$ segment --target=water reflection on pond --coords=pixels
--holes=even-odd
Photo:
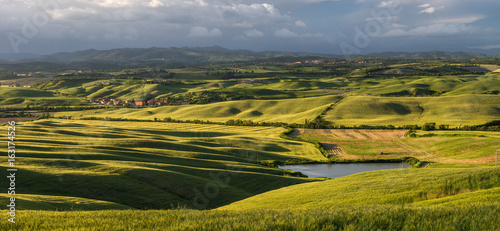
[[[312,164],[296,165],[278,166],[282,169],[287,169],[301,172],[306,175],[310,178],[321,177],[336,178],[354,174],[364,172],[389,169],[394,169],[409,168],[409,165],[405,163],[344,163],[340,164]]]

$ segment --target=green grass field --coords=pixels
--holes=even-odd
[[[21,213],[15,226],[4,221],[7,217],[5,211],[0,226],[1,230],[84,230],[93,229],[116,230],[292,230],[478,230],[498,230],[500,222],[500,192],[500,168],[488,168],[462,169],[405,169],[368,172],[320,182],[314,182],[291,186],[264,193],[214,210],[202,211],[181,209],[173,210],[152,210],[148,211],[134,210],[72,211],[61,212],[28,210]]]
[[[115,203],[109,207],[118,206],[139,209],[168,209],[179,205],[191,208],[213,208],[273,189],[294,184],[311,181],[311,179],[292,177],[293,172],[284,172],[278,169],[265,167],[257,163],[264,160],[324,160],[323,156],[312,144],[293,141],[284,141],[278,136],[284,128],[262,127],[231,127],[215,125],[121,122],[43,120],[32,122],[25,122],[16,126],[19,167],[24,184],[20,199],[20,210],[25,204],[27,209],[35,208],[45,210],[65,210],[77,200],[88,199]],[[60,205],[48,202],[46,197],[60,198]],[[83,204],[94,204],[99,202],[83,200]],[[4,195],[0,200],[7,204],[7,199]],[[5,171],[7,161],[0,166]],[[210,195],[209,200],[200,194]],[[264,185],[260,182],[270,182]]]
[[[214,211],[204,211],[182,210],[120,211],[112,210],[108,211],[72,212],[23,211],[22,220],[13,225],[0,222],[0,229],[5,230],[13,229],[20,230],[149,230],[256,230],[260,231],[275,230],[411,230],[497,230],[500,212],[497,206],[463,206],[447,207],[435,206],[427,208],[404,208],[392,206],[339,206],[335,209],[312,209],[308,210],[291,208],[280,210]]]
[[[25,105],[35,106],[39,105],[44,106],[70,106],[85,105],[89,103],[84,100],[76,97],[69,97],[55,96],[53,92],[49,92],[41,90],[31,88],[15,87],[0,87],[0,106],[27,106]]]

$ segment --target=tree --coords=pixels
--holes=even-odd
[[[422,128],[422,130],[427,131],[435,130],[436,128],[436,123],[426,123]]]

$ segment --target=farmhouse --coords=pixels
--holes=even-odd
[[[146,106],[146,101],[141,99],[140,100],[136,100],[135,103],[136,106]]]
[[[160,105],[167,105],[169,103],[168,99],[163,99],[158,101],[157,100],[156,105],[162,106]]]
[[[147,104],[150,106],[154,106],[156,102],[154,99],[151,99],[147,101]]]

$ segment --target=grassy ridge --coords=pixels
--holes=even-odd
[[[73,97],[65,97],[55,96],[54,93],[30,88],[24,88],[18,87],[14,88],[8,87],[0,87],[0,106],[23,106],[28,105],[33,106],[37,105],[46,106],[63,106],[84,105],[88,103],[81,99]]]
[[[24,181],[22,194],[83,198],[111,202],[132,208],[167,209],[179,204],[188,207],[213,208],[273,189],[294,184],[312,181],[304,178],[288,177],[293,173],[262,166],[256,163],[265,160],[320,160],[324,158],[311,144],[289,141],[283,142],[278,136],[283,128],[253,127],[236,127],[208,125],[153,123],[43,120],[34,122],[26,122],[16,126],[16,135],[20,176]],[[46,210],[58,209],[63,210],[69,207],[47,204]],[[6,170],[6,163],[2,163],[0,169]],[[6,203],[7,198],[1,197],[1,203]],[[38,202],[44,202],[43,196]],[[74,203],[68,199],[68,204]]]
[[[391,97],[357,96],[346,97],[325,115],[323,119],[330,124],[351,126],[358,125],[410,125],[415,124],[422,125],[426,123],[433,122],[440,124],[448,124],[453,127],[463,125],[474,125],[481,124],[500,118],[500,97],[495,95],[461,95],[459,96],[435,97]],[[296,123],[304,123],[305,119],[311,120],[322,113],[328,107],[339,100],[341,96],[324,96],[308,98],[276,100],[255,100],[233,101],[203,105],[175,106],[168,106],[156,108],[130,109],[113,109],[77,112],[65,112],[57,113],[56,116],[69,115],[76,117],[83,116],[142,119],[149,119],[170,117],[176,119],[196,119],[222,122],[232,119],[240,119],[257,121]]]
[[[77,112],[65,112],[56,114],[56,116],[61,115],[71,115],[75,117],[81,116],[85,117],[89,116],[100,117],[124,118],[143,119],[149,119],[170,117],[176,119],[197,119],[224,122],[230,119],[249,119],[258,122],[262,121],[296,123],[304,123],[304,119],[313,119],[331,104],[339,100],[340,96],[322,96],[324,97],[278,100],[252,100],[223,102],[205,105],[173,106],[167,106],[155,108],[135,109],[128,109],[130,108],[91,111]]]
[[[450,131],[432,131],[428,132],[420,131],[417,133],[419,136],[434,135],[431,137],[409,138],[402,141],[406,144],[417,150],[426,154],[418,158],[422,160],[437,162],[452,163],[469,163],[473,164],[490,163],[490,164],[495,162],[495,150],[500,149],[500,134],[497,132],[472,132]]]
[[[190,81],[192,77],[186,76],[179,77],[175,80],[186,81],[182,84],[168,85],[150,84],[140,81],[118,79],[108,80],[119,85],[100,85],[102,81],[80,80],[57,80],[38,86],[45,89],[56,90],[69,95],[83,97],[113,97],[121,99],[136,99],[148,97],[163,97],[174,94],[180,93],[202,91],[209,91],[233,93],[239,96],[262,98],[282,98],[312,96],[318,96],[328,94],[334,94],[318,90],[324,89],[349,90],[351,95],[362,95],[366,94],[381,95],[415,90],[428,93],[433,92],[439,95],[449,96],[467,94],[483,94],[500,88],[499,81],[500,75],[493,73],[482,75],[445,76],[420,76],[397,78],[381,78],[375,77],[371,78],[321,77],[299,77],[286,74],[284,79],[263,78],[259,83],[241,83],[236,80],[222,80],[217,76],[210,77],[204,76],[204,73],[197,73],[202,75]],[[205,84],[192,84],[195,79]],[[178,73],[182,70],[173,70]]]
[[[409,169],[389,170],[361,173],[327,181],[296,185],[268,192],[219,208],[221,210],[253,210],[281,208],[293,203],[295,208],[311,209],[316,208],[334,209],[339,206],[366,205],[411,205],[412,203],[448,197],[460,194],[467,195],[473,205],[482,204],[487,205],[492,203],[498,206],[500,194],[493,194],[487,202],[482,193],[469,194],[471,192],[493,189],[500,187],[500,168],[496,167],[483,167],[485,168],[465,169],[458,168],[452,169]]]
[[[348,97],[342,101],[332,110],[330,110],[324,119],[334,124],[351,126],[354,125],[404,125],[432,123],[447,124],[454,126],[480,124],[500,118],[500,97],[495,95],[461,95],[459,96],[437,97],[386,97],[362,96]]]
[[[382,79],[368,78],[349,83],[349,87],[358,89],[355,94],[366,94],[379,95],[399,92],[407,90],[410,91],[414,89],[417,89],[425,91],[433,91],[446,96],[469,94],[481,94],[488,91],[497,90],[500,88],[499,79],[500,79],[500,75],[496,74],[489,74],[481,76],[475,75],[456,76],[424,77],[416,77],[394,78]]]

